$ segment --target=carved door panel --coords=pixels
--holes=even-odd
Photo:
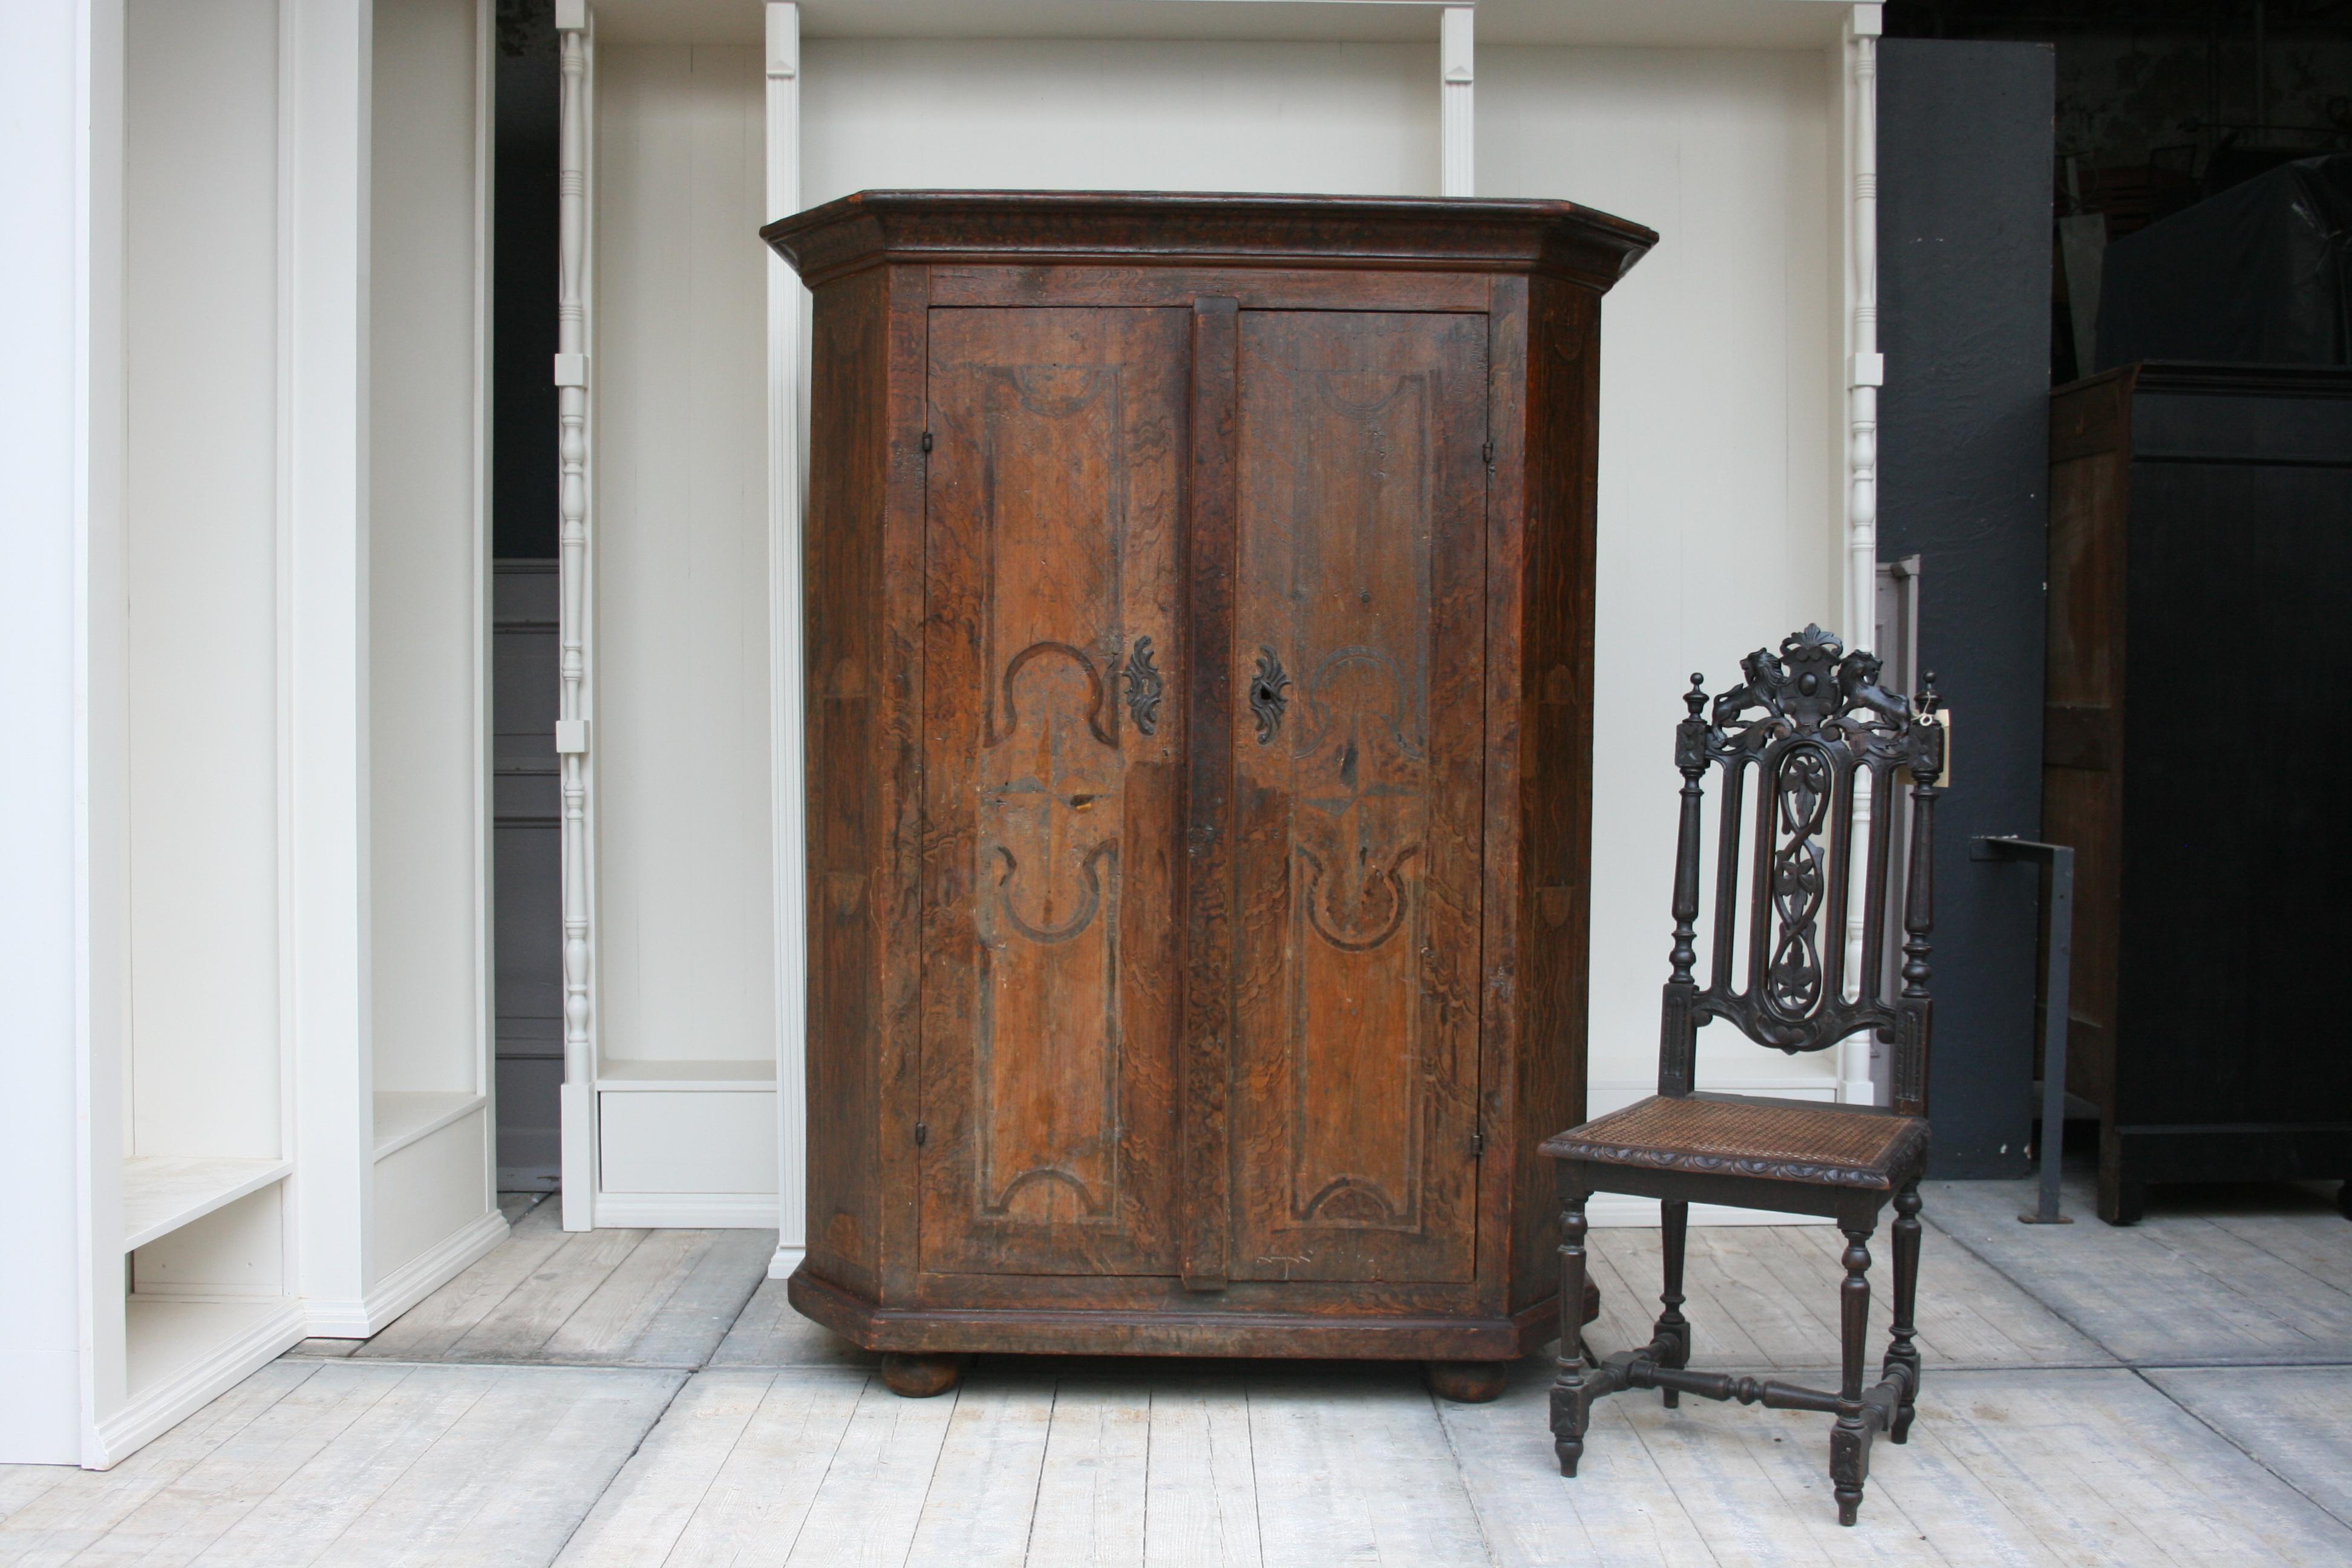
[[[1467,1281],[1475,1276],[1484,708],[1486,318],[1474,315],[1244,311],[1239,346],[1238,563],[1233,616],[1235,919],[1233,1279],[1414,1282]]]
[[[1170,679],[1177,657],[1179,465],[1189,311],[1159,310],[938,310],[930,313],[925,689],[920,1258],[926,1270],[1055,1275],[1172,1274],[1177,976],[1175,882],[1183,718]]]

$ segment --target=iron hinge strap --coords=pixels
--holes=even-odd
[[[927,454],[930,453],[933,449],[934,441],[932,433],[927,430],[922,433],[920,439],[920,450]]]
[[[914,1141],[917,1146],[922,1146],[927,1142],[928,1133],[928,1126],[926,1122],[919,1121],[915,1123],[914,1131]]]

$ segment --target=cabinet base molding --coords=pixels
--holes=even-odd
[[[1539,1301],[1509,1318],[1388,1317],[1201,1310],[1197,1311],[1037,1308],[1024,1309],[896,1308],[881,1306],[813,1274],[805,1263],[787,1280],[787,1300],[803,1315],[867,1350],[904,1355],[1033,1354],[1161,1355],[1500,1363],[1518,1359],[1554,1341],[1558,1331],[1557,1298]],[[1588,1285],[1586,1321],[1597,1315],[1598,1294]]]

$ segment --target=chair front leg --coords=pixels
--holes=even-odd
[[[1576,1476],[1592,1396],[1585,1389],[1587,1372],[1581,1346],[1581,1321],[1587,1266],[1584,1244],[1587,1230],[1585,1193],[1563,1193],[1560,1248],[1561,1282],[1559,1298],[1560,1334],[1558,1353],[1558,1375],[1551,1397],[1551,1423],[1560,1473],[1568,1479]]]
[[[1831,1471],[1841,1526],[1855,1524],[1868,1469],[1870,1433],[1865,1424],[1863,1384],[1870,1300],[1868,1229],[1845,1228],[1848,1245],[1842,1258],[1846,1274],[1841,1287],[1842,1377],[1831,1448]]]
[[[1898,1216],[1893,1224],[1895,1282],[1891,1337],[1884,1368],[1885,1375],[1894,1375],[1899,1367],[1905,1382],[1890,1436],[1898,1445],[1906,1441],[1922,1378],[1922,1362],[1914,1342],[1916,1333],[1915,1309],[1922,1226],[1918,1217],[1922,1205],[1916,1182],[1901,1190],[1893,1202]]]
[[[1662,1245],[1664,1285],[1660,1298],[1664,1310],[1655,1323],[1652,1352],[1656,1365],[1670,1369],[1681,1369],[1688,1366],[1690,1352],[1690,1326],[1680,1310],[1685,1300],[1683,1290],[1689,1205],[1685,1200],[1667,1200],[1662,1203]],[[1670,1409],[1678,1405],[1678,1392],[1670,1388],[1662,1390],[1662,1403]]]

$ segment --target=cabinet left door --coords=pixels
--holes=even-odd
[[[1189,311],[1143,309],[934,309],[929,316],[926,545],[920,1267],[935,1274],[1173,1275],[1181,758],[1179,566]]]

